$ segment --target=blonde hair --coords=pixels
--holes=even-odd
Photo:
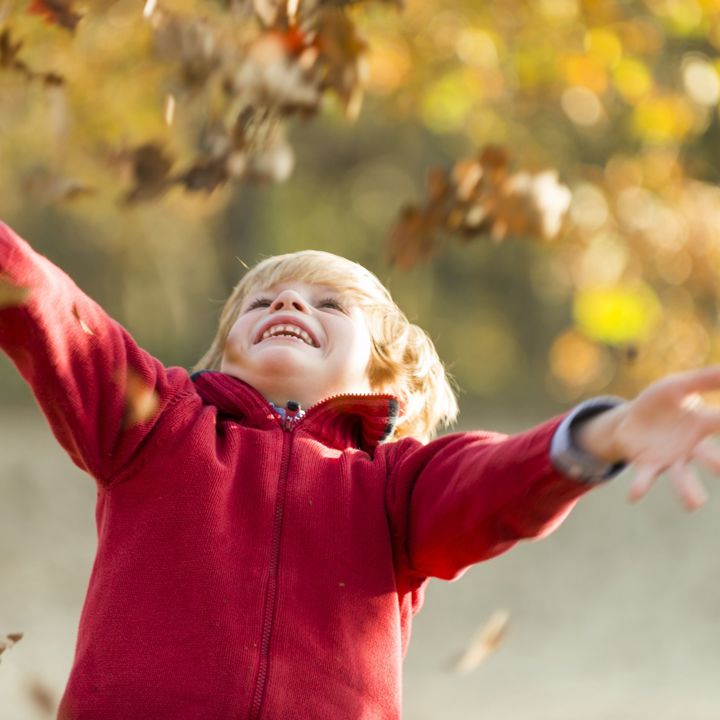
[[[233,290],[222,311],[217,333],[209,349],[193,370],[219,370],[227,337],[239,314],[244,300],[255,291],[289,281],[330,286],[357,303],[366,316],[372,341],[371,358],[368,373],[371,389],[376,392],[389,392],[398,398],[400,409],[393,437],[411,436],[425,442],[435,435],[440,425],[448,425],[454,421],[458,412],[457,400],[450,380],[430,338],[421,328],[410,322],[375,275],[359,264],[328,252],[309,250],[270,257],[262,261],[246,273]]]

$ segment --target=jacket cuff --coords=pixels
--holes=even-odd
[[[598,414],[613,408],[625,402],[622,398],[609,396],[590,399],[577,405],[563,420],[553,435],[550,451],[550,460],[558,471],[575,480],[587,483],[598,483],[612,479],[627,466],[627,462],[608,463],[585,451],[579,447],[574,437],[574,432],[582,422]]]

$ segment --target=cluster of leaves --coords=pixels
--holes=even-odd
[[[389,253],[391,263],[405,269],[428,258],[437,251],[442,240],[449,235],[457,235],[465,241],[484,236],[499,242],[510,235],[536,238],[553,239],[559,232],[571,198],[569,189],[558,182],[556,173],[551,170],[533,174],[525,170],[512,172],[507,151],[499,146],[488,146],[476,157],[457,162],[449,172],[441,168],[431,168],[427,178],[427,200],[423,206],[411,204],[405,206],[389,237]]]
[[[715,3],[653,2],[509,2],[500,7],[462,3],[451,9],[432,0],[421,7],[409,7],[400,22],[393,18],[367,30],[375,52],[370,85],[406,116],[417,116],[432,132],[484,142],[499,140],[537,165],[556,167],[573,191],[569,211],[549,253],[536,255],[538,266],[532,269],[535,291],[550,304],[565,301],[572,305],[573,323],[556,337],[550,348],[551,389],[564,399],[608,388],[629,394],[658,374],[720,360],[720,339],[716,328],[720,299],[712,221],[720,211],[716,155],[717,107],[720,100],[720,9]],[[401,267],[429,257],[449,233],[459,238],[475,237],[471,220],[481,218],[488,236],[506,237],[502,221],[497,232],[483,210],[469,210],[459,199],[457,173],[431,172],[426,206],[406,208],[390,236],[390,255]],[[521,202],[511,213],[524,237],[548,237],[523,230],[531,211]]]
[[[295,163],[286,130],[290,120],[312,118],[332,95],[348,117],[356,117],[365,88],[383,97],[383,108],[397,120],[422,123],[439,138],[448,136],[453,147],[488,147],[480,155],[428,173],[426,199],[404,208],[389,237],[389,256],[402,269],[432,257],[449,237],[504,239],[515,235],[554,241],[531,269],[536,295],[573,306],[573,322],[552,343],[549,362],[552,375],[574,394],[604,388],[635,357],[630,373],[642,380],[655,372],[713,360],[720,346],[713,323],[720,306],[712,270],[712,234],[697,216],[715,216],[720,200],[713,191],[718,178],[716,156],[717,105],[720,100],[720,12],[715,3],[565,0],[561,2],[509,0],[500,6],[460,0],[451,7],[440,0],[409,4],[403,13],[363,14],[361,38],[352,2],[337,0],[231,0],[201,5],[190,0],[146,0],[143,20],[138,5],[110,0],[79,6],[72,0],[28,0],[19,11],[4,12],[0,49],[0,69],[48,85],[61,98],[56,147],[82,147],[101,156],[128,186],[123,199],[129,205],[158,198],[171,188],[208,192],[231,181],[276,181],[288,177]],[[26,187],[54,200],[87,195],[97,176],[84,182],[61,176],[67,152],[54,156],[58,176],[37,174]],[[112,75],[107,84],[123,89],[117,102],[106,94],[94,104],[79,98],[90,95],[92,61],[105,73],[118,73],[124,64],[139,69],[134,75]],[[116,49],[70,62],[71,54],[115,22]],[[663,343],[670,335],[687,351],[668,350]],[[28,26],[28,18],[47,29],[45,35]],[[512,168],[507,154],[520,158],[523,168]],[[558,174],[530,169],[556,167]],[[662,163],[673,171],[657,174]]]
[[[165,119],[169,136],[178,104],[202,106],[199,110],[186,112],[195,122],[182,131],[196,137],[195,146],[179,168],[166,140],[147,138],[144,142],[110,152],[110,159],[132,183],[123,200],[129,204],[155,199],[176,185],[190,192],[210,192],[229,181],[259,180],[283,181],[291,174],[295,158],[284,128],[291,117],[310,118],[318,112],[327,94],[334,94],[348,118],[356,117],[361,107],[365,77],[367,46],[346,8],[353,2],[334,0],[245,0],[228,2],[222,10],[209,11],[203,16],[163,7],[153,0],[146,0],[144,16],[151,35],[147,54],[168,69],[162,82],[166,85]],[[90,22],[91,14],[84,18],[71,0],[33,0],[25,10],[74,34],[83,22]],[[64,80],[58,73],[35,73],[17,56],[23,45],[6,26],[0,38],[0,67],[22,72],[27,78],[40,78],[47,84],[61,84]],[[396,6],[398,0],[380,0]]]

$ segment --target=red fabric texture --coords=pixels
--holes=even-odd
[[[388,424],[393,399],[382,395],[334,397],[315,406],[288,432],[260,393],[236,378],[211,371],[192,378],[181,368],[167,368],[144,351],[58,268],[0,223],[0,279],[30,290],[24,304],[0,310],[0,343],[28,381],[56,436],[75,462],[97,480],[98,549],[82,613],[74,663],[60,711],[62,720],[308,720],[392,720],[400,717],[402,660],[408,643],[412,616],[419,608],[428,577],[456,578],[470,565],[505,551],[520,539],[538,537],[554,528],[589,487],[558,474],[549,463],[549,444],[559,418],[517,436],[475,432],[449,434],[425,445],[411,439],[378,444]],[[149,416],[133,423],[128,407],[139,380],[157,394]]]

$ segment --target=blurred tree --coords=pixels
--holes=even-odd
[[[353,256],[389,280],[402,305],[431,330],[462,386],[479,398],[552,394],[563,401],[608,388],[627,393],[659,373],[719,359],[717,272],[720,252],[714,221],[720,210],[717,182],[720,6],[716,0],[509,0],[501,5],[460,0],[411,0],[401,13],[392,3],[328,0],[188,0],[0,1],[0,210],[134,329],[141,341],[188,365],[211,335],[216,307],[196,309],[209,295],[218,305],[245,263],[265,254],[313,245]],[[298,156],[294,179],[280,190],[266,182],[287,180]],[[385,255],[398,269],[388,279]]]

